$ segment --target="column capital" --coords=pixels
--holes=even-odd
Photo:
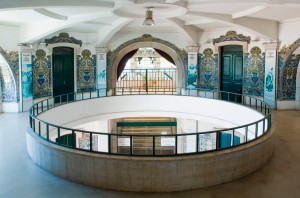
[[[108,48],[106,47],[95,47],[96,51],[96,53],[107,53],[108,52]]]
[[[270,50],[274,49],[278,50],[280,46],[280,42],[278,41],[274,41],[270,42],[267,42],[263,43],[263,48],[264,46],[265,50]]]
[[[30,44],[24,44],[22,43],[18,45],[18,48],[20,53],[25,52],[31,52],[32,53],[33,52],[32,45]]]
[[[186,48],[188,53],[189,52],[198,52],[199,48],[197,45],[193,45],[195,46],[187,46]]]

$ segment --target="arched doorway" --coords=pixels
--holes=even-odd
[[[243,70],[243,51],[242,46],[238,45],[229,45],[221,47],[221,57],[220,84],[220,90],[222,91],[240,94],[242,94]],[[224,99],[228,99],[231,101],[241,101],[241,97],[236,96],[232,94],[232,95],[223,94]]]
[[[107,69],[108,77],[108,88],[112,89],[117,87],[116,86],[118,78],[117,72],[118,66],[121,60],[125,55],[134,50],[141,48],[152,48],[157,49],[163,52],[169,56],[175,62],[177,74],[176,87],[186,87],[186,76],[187,64],[184,64],[183,60],[187,57],[187,53],[185,50],[181,50],[171,43],[151,36],[152,35],[143,35],[143,36],[126,42],[119,46],[117,49],[113,51],[109,58],[108,71]]]
[[[53,74],[53,96],[57,96],[63,94],[71,93],[74,92],[74,49],[69,47],[54,47],[53,50],[52,58]]]
[[[175,93],[177,88],[177,71],[175,63],[173,59],[166,53],[158,49],[152,48],[139,48],[132,51],[128,53],[120,60],[117,71],[117,85],[116,83],[117,92],[137,92],[141,93],[144,92],[149,94],[154,93],[154,94],[163,93]]]
[[[291,101],[295,100],[295,102],[291,107],[291,108],[300,109],[300,73],[299,69],[300,63],[300,39],[299,37],[292,45],[287,47],[285,45],[280,51],[282,63],[280,60],[279,63],[279,68],[281,64],[282,66],[279,72],[280,72],[279,85],[278,89],[279,95],[279,100],[286,101]]]

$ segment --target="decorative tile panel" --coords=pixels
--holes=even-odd
[[[52,95],[52,90],[51,86],[52,82],[51,69],[51,56],[46,56],[46,52],[44,50],[40,49],[38,50],[37,50],[36,54],[33,58],[33,98],[40,98],[50,96]]]
[[[282,97],[282,100],[295,100],[296,89],[296,85],[297,69],[299,64],[300,58],[300,54],[292,54],[287,60],[286,64],[284,68],[280,70],[284,74],[282,75],[283,79],[283,84],[281,93],[280,93]],[[279,61],[282,62],[282,55],[279,59]]]
[[[1,62],[0,67],[0,83],[2,95],[2,101],[5,102],[18,102],[19,100],[19,56],[18,52],[7,52],[0,47],[0,53],[1,53],[3,58],[4,58],[3,62]]]
[[[91,52],[88,50],[83,50],[81,55],[78,55],[77,58],[77,90],[80,91],[91,91],[96,90],[96,77],[95,79],[96,73],[96,55],[91,55]]]
[[[265,57],[260,48],[258,47],[253,47],[250,52],[250,54],[244,54],[244,75],[243,80],[244,78],[243,85],[243,93],[247,95],[258,96],[263,96],[264,94],[264,83]]]
[[[199,134],[199,151],[204,151],[215,150],[216,148],[216,133],[208,133],[206,134]]]
[[[79,148],[82,149],[89,150],[90,148],[90,134],[88,133],[83,133],[81,138],[78,139],[79,144]],[[92,136],[92,150],[94,151],[98,151],[98,135],[94,134]]]
[[[198,56],[199,64],[199,83],[200,89],[205,90],[213,90],[218,89],[218,55],[214,55],[213,52],[213,50],[209,48],[208,48],[203,51],[203,54],[199,54]]]

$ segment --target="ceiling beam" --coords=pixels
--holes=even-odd
[[[85,24],[93,25],[106,26],[112,26],[112,24],[107,22],[103,22],[93,21],[87,21],[89,22],[85,22]]]
[[[51,18],[51,19],[40,21],[24,24],[20,26],[20,32],[22,32],[20,35],[20,43],[32,43],[53,33],[63,29],[71,27],[77,24],[84,23],[90,21],[96,20],[100,18],[111,16],[111,12],[108,12],[104,13],[97,13],[80,15],[69,17],[66,21],[54,19]]]
[[[250,4],[248,3],[255,5],[300,5],[300,4],[299,0],[250,0],[252,1],[246,0],[200,0],[202,1],[195,0],[188,3],[187,6],[188,9],[195,8],[193,9],[203,6],[203,4],[209,5],[216,4]]]
[[[232,18],[234,19],[250,15],[258,12],[266,8],[268,6],[257,6],[250,8],[246,10],[232,14]]]
[[[195,29],[190,26],[185,25],[185,23],[183,21],[176,18],[168,18],[170,19],[165,19],[170,22],[177,31],[182,34],[187,41],[189,45],[194,45],[198,43],[198,39],[197,32]]]
[[[66,20],[69,18],[66,16],[60,15],[55,13],[43,8],[37,8],[39,9],[34,9],[34,11],[36,11],[38,13],[51,18],[59,20]]]
[[[48,0],[50,1],[42,0],[9,0],[7,1],[0,1],[0,10],[22,9],[46,8],[49,7],[83,7],[81,6],[88,7],[93,7],[110,8],[114,8],[114,3],[112,2],[106,1],[84,0],[61,1],[63,0]]]
[[[272,39],[277,39],[278,37],[278,22],[270,20],[253,18],[249,17],[243,17],[235,19],[232,19],[232,16],[227,14],[216,14],[212,13],[198,12],[189,11],[185,14],[193,16],[198,16],[214,20],[214,21],[218,22],[232,26],[237,26],[243,29],[245,29],[261,37]]]
[[[213,22],[215,21],[210,19],[204,18],[202,19],[189,20],[185,22],[185,25],[193,25],[204,24]]]
[[[180,1],[182,0],[165,0],[165,3],[172,4]]]
[[[98,32],[98,46],[105,47],[107,47],[107,45],[113,36],[123,27],[132,21],[134,20],[132,19],[123,18],[115,22],[113,22],[111,27],[104,27],[99,29]]]

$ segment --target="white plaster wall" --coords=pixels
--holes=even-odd
[[[281,23],[279,25],[279,30],[278,28],[279,36],[279,41],[281,42],[281,46],[285,45],[289,45],[296,41],[300,36],[300,19],[295,20]]]
[[[4,25],[0,25],[0,48],[1,46],[4,50],[11,51],[17,51],[18,49],[19,40],[19,36],[20,32],[18,27]]]
[[[225,128],[225,126],[220,125],[217,123],[212,123],[204,122],[201,120],[191,120],[183,118],[176,118],[177,124],[177,132],[178,134],[183,133],[187,133],[202,132],[216,130],[216,128]]]
[[[13,51],[18,51],[19,37],[19,28],[17,27],[5,25],[0,25],[0,48],[1,46],[4,50],[8,52]],[[12,102],[1,102],[1,97],[0,99],[0,113],[3,112],[18,112],[18,103]]]
[[[150,35],[157,38],[168,41],[174,44],[179,48],[186,48],[187,45],[188,47],[188,44],[181,34],[177,33],[151,33]],[[107,47],[111,49],[115,49],[119,46],[125,42],[142,36],[142,34],[136,34],[122,33],[118,33],[114,35],[110,41]]]
[[[81,101],[60,106],[47,111],[38,116],[41,120],[58,125],[68,127],[74,126],[74,123],[78,124],[82,124],[96,120],[113,119],[125,117],[148,116],[178,117],[188,119],[200,120],[204,122],[210,123],[227,128],[233,127],[250,123],[262,119],[263,115],[249,108],[234,104],[222,101],[209,99],[183,96],[151,95],[128,95],[122,96],[108,97]],[[255,131],[254,126],[249,127],[249,131]],[[262,125],[259,125],[259,130],[262,129]]]
[[[75,126],[72,128],[80,129],[88,131],[101,132],[108,132],[109,128],[108,130],[108,124],[109,120],[97,120],[95,121]]]

